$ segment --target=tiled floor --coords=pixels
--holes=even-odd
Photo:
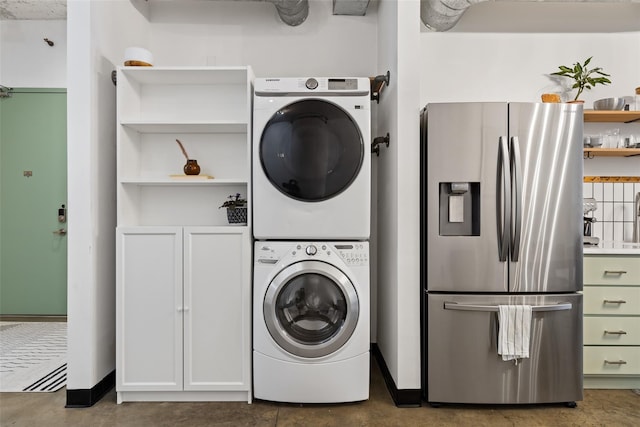
[[[115,391],[111,391],[93,407],[81,409],[65,409],[66,393],[64,389],[54,393],[0,393],[0,426],[33,427],[81,426],[86,427],[109,426],[133,426],[137,427],[178,426],[192,427],[203,426],[428,426],[640,426],[640,396],[630,390],[585,390],[585,400],[578,403],[578,408],[572,409],[560,405],[491,407],[461,406],[445,406],[435,409],[428,405],[418,408],[397,408],[393,403],[377,365],[372,358],[371,392],[369,401],[353,404],[331,405],[303,405],[281,404],[259,401],[252,404],[240,403],[130,403],[116,404]]]

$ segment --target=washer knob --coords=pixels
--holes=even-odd
[[[312,245],[310,245],[306,247],[306,254],[312,256],[316,254],[317,253],[317,249],[316,246]]]
[[[310,78],[308,79],[307,79],[305,84],[308,89],[313,90],[317,88],[318,86],[318,81],[314,78]]]

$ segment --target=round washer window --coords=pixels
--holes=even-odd
[[[301,261],[286,268],[276,275],[266,292],[263,307],[264,318],[270,334],[277,344],[289,353],[303,357],[321,357],[335,352],[345,344],[354,332],[359,317],[359,304],[357,294],[353,285],[344,273],[332,265],[317,261]]]
[[[329,340],[343,327],[347,313],[347,306],[343,292],[328,277],[315,273],[310,273],[297,276],[284,285],[276,298],[275,309],[275,314],[281,327],[294,340],[303,344],[320,344]]]
[[[360,130],[351,116],[341,108],[334,104],[326,101],[310,99],[295,102],[284,107],[275,113],[267,123],[261,137],[259,152],[262,167],[268,179],[281,192],[295,199],[312,202],[325,200],[337,195],[349,187],[358,174],[364,158],[364,144]]]

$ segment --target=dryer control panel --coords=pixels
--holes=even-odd
[[[288,96],[312,95],[332,96],[330,95],[343,96],[364,96],[368,98],[370,91],[370,78],[362,77],[334,78],[318,77],[289,77],[287,78],[256,78],[254,81],[254,94],[259,97],[262,96],[269,96],[276,94]]]

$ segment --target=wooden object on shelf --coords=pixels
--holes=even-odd
[[[175,175],[170,175],[171,180],[172,179],[185,180],[203,180],[214,179],[214,177],[210,175],[187,175],[177,174]]]
[[[584,122],[606,122],[629,123],[640,121],[640,111],[616,111],[594,110],[584,110]]]

